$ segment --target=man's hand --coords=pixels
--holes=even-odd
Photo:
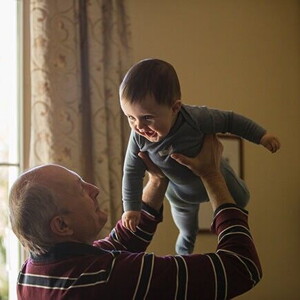
[[[128,212],[124,212],[122,216],[122,225],[128,229],[135,232],[138,225],[140,221],[141,216],[141,212],[139,211],[126,211]]]
[[[220,173],[220,163],[223,149],[223,145],[220,142],[215,135],[209,135],[205,137],[205,139],[202,148],[200,152],[197,156],[192,158],[179,154],[175,153],[170,156],[179,163],[187,167],[196,175],[200,177],[208,176],[212,173]]]
[[[155,165],[150,159],[147,153],[145,152],[139,152],[138,155],[143,161],[145,164],[147,168],[147,170],[149,177],[158,178],[156,179],[161,179],[165,180],[166,178],[166,177],[163,173],[160,168]]]
[[[169,181],[167,177],[163,173],[149,158],[147,153],[143,152],[139,152],[138,154],[145,164],[147,168],[148,175],[148,181],[146,185],[143,190],[143,194],[142,198],[143,202],[151,207],[156,210],[159,211],[161,207],[163,202],[166,189]]]
[[[235,203],[228,189],[224,178],[220,170],[220,164],[223,148],[222,144],[218,140],[215,135],[206,135],[202,148],[199,154],[195,158],[190,158],[180,154],[173,154],[170,156],[178,162],[182,164],[189,168],[193,172],[202,179],[202,181],[206,189],[210,202],[214,211],[221,205],[227,203]]]
[[[266,133],[261,139],[260,142],[261,146],[262,145],[266,148],[271,152],[274,153],[280,149],[280,143],[278,138],[271,134]]]

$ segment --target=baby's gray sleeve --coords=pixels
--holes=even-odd
[[[266,129],[265,129],[257,123],[250,119],[246,117],[236,113],[232,113],[231,130],[230,132],[241,137],[246,139],[254,143],[259,144],[262,137],[266,132]]]
[[[266,132],[264,128],[257,123],[250,119],[242,115],[235,113],[231,111],[225,111],[213,109],[209,109],[210,112],[215,133],[230,133],[241,137],[245,139],[254,143],[259,144],[262,137]]]
[[[133,134],[131,134],[128,145],[125,157],[123,170],[122,187],[122,193],[123,207],[124,211],[132,210],[133,211],[137,211],[141,210],[141,206],[143,187],[143,180],[145,173],[146,168],[144,163],[138,155],[139,150],[140,151],[139,147],[133,137]]]

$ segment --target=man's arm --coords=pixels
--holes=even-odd
[[[212,228],[218,237],[217,251],[211,253],[180,256],[181,255],[160,257],[146,253],[134,253],[122,252],[118,258],[118,263],[114,267],[114,282],[123,282],[127,279],[127,292],[136,295],[135,299],[202,299],[206,300],[217,299],[231,299],[236,296],[244,293],[255,286],[261,280],[261,268],[258,256],[248,226],[248,215],[246,211],[237,207],[234,203],[220,172],[220,160],[222,149],[221,145],[215,136],[206,136],[201,152],[194,158],[190,158],[174,153],[173,158],[187,166],[203,180],[215,212],[214,220]],[[148,195],[147,213],[143,213],[141,227],[143,231],[138,231],[132,235],[128,234],[129,242],[136,243],[139,238],[144,240],[151,238],[147,235],[153,233],[160,216],[157,210],[161,205],[162,199],[153,200],[152,195],[156,189],[152,186]],[[152,204],[153,215],[149,217],[148,212]],[[125,234],[120,227],[118,234]],[[162,197],[165,187],[160,192]],[[148,230],[152,226],[153,231]]]
[[[222,148],[215,136],[206,136],[201,152],[193,159],[174,153],[173,158],[187,166],[202,179],[204,183],[215,211],[213,230],[218,235],[218,243],[217,250],[211,253],[180,256],[181,255],[160,257],[146,253],[135,253],[130,249],[131,253],[125,251],[120,253],[117,262],[114,267],[113,285],[126,281],[126,292],[131,296],[126,298],[142,299],[202,299],[206,300],[217,299],[231,299],[236,296],[244,293],[255,286],[261,280],[261,269],[259,259],[248,226],[248,215],[246,211],[237,207],[234,203],[219,170],[219,164]],[[137,245],[140,239],[140,248],[147,245],[155,231],[156,226],[161,219],[161,215],[158,211],[162,204],[162,198],[153,201],[156,189],[150,183],[149,198],[143,211],[141,229],[133,233],[124,229],[119,223],[107,241],[106,247],[110,242],[117,246],[120,241],[127,241],[126,245]],[[163,187],[158,194],[162,197],[167,184],[159,182],[159,186]],[[124,249],[120,245],[117,249]]]
[[[144,162],[147,168],[148,180],[143,190],[141,215],[141,219],[139,224],[134,232],[124,227],[121,221],[119,221],[106,239],[94,242],[94,246],[100,247],[109,250],[125,250],[133,252],[140,252],[145,251],[151,241],[157,226],[162,220],[162,206],[167,186],[168,186],[168,180],[157,166],[151,161],[146,153],[141,152],[138,154]]]
[[[238,208],[235,204],[220,170],[220,163],[223,147],[214,134],[210,136],[206,136],[203,147],[199,155],[194,158],[190,158],[179,154],[173,154],[172,156],[175,160],[191,169],[194,173],[200,177],[207,191],[215,215],[212,227],[213,232],[218,235],[218,244],[216,252],[203,255],[184,256],[184,258],[187,268],[184,272],[189,273],[189,278],[186,282],[186,294],[201,296],[202,299],[230,299],[247,291],[255,286],[260,280],[262,275],[262,271],[259,259],[250,231],[248,224],[248,214],[245,210]],[[199,287],[203,284],[203,290]],[[206,259],[210,262],[207,264]]]
[[[143,194],[142,199],[144,203],[156,210],[159,211],[162,206],[166,190],[169,180],[155,164],[151,161],[146,153],[140,152],[138,157],[142,158],[147,168],[148,180],[143,190]]]

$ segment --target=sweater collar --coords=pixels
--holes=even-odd
[[[64,259],[75,256],[93,255],[98,255],[103,254],[108,252],[104,250],[87,244],[75,242],[66,242],[64,243],[60,243],[50,248],[48,252],[40,255],[35,255],[31,253],[30,256],[33,261],[38,262],[43,262],[54,261]]]

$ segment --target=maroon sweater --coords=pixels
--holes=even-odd
[[[30,257],[24,264],[20,272],[17,284],[18,297],[25,300],[62,299],[78,300],[109,299],[121,300],[132,299],[149,299],[158,300],[177,299],[181,300],[188,299],[230,299],[252,288],[261,278],[261,268],[258,256],[248,228],[247,212],[233,205],[229,204],[221,206],[216,212],[212,229],[218,236],[217,252],[202,255],[198,254],[187,256],[172,256],[158,257],[153,254],[144,252],[150,242],[158,224],[162,219],[162,215],[157,213],[152,209],[143,204],[142,219],[137,231],[133,233],[123,227],[119,221],[108,237],[102,240],[95,241],[93,246],[79,243],[66,243],[58,244],[45,255]]]

